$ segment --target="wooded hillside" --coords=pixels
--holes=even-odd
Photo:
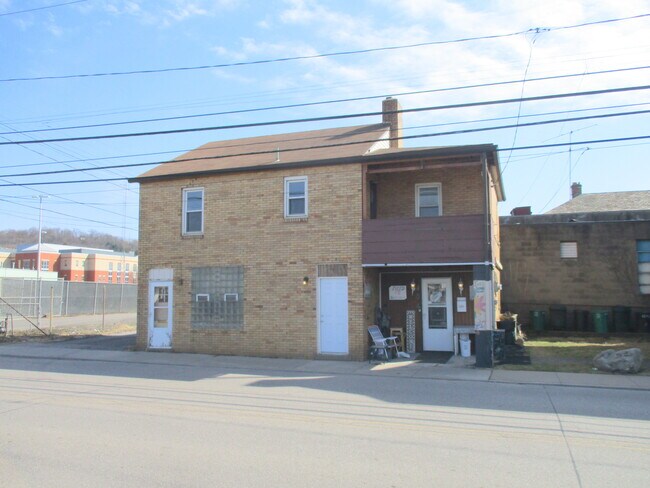
[[[85,233],[66,229],[48,228],[44,228],[42,243],[49,243],[83,247],[94,248],[109,249],[120,252],[137,252],[138,241],[134,240],[124,240],[113,235],[95,232]],[[32,228],[27,230],[0,230],[0,248],[14,249],[19,245],[38,243],[38,228]]]

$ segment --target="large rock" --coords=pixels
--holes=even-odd
[[[643,362],[643,357],[640,348],[632,348],[618,351],[613,349],[609,349],[601,352],[593,358],[593,366],[599,370],[608,372],[631,373],[639,373]]]

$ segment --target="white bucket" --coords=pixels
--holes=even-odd
[[[471,355],[471,342],[468,334],[461,334],[460,337],[460,348],[461,356],[464,357],[470,357]]]

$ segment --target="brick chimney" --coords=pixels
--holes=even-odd
[[[573,182],[571,186],[571,195],[572,199],[577,197],[581,195],[582,193],[582,187],[581,183],[577,182]]]
[[[516,216],[531,215],[532,213],[531,208],[530,206],[527,206],[523,207],[517,207],[512,209],[510,215],[512,216]]]
[[[399,148],[403,147],[402,140],[402,114],[397,112],[401,111],[401,106],[398,100],[392,97],[388,97],[382,101],[382,122],[390,125],[390,139],[391,137],[390,146],[392,148]]]

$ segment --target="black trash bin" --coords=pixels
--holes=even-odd
[[[632,330],[631,323],[631,311],[630,307],[622,306],[614,306],[613,309],[613,324],[615,332],[628,332]]]
[[[563,305],[554,305],[549,307],[550,314],[550,326],[552,330],[567,330],[567,307]]]
[[[639,332],[646,333],[650,333],[650,310],[642,312],[639,315]]]
[[[589,316],[589,312],[586,310],[574,310],[574,330],[579,331],[585,332],[590,330]]]
[[[505,345],[512,345],[516,344],[516,320],[502,320],[497,322],[497,329],[505,331]]]

